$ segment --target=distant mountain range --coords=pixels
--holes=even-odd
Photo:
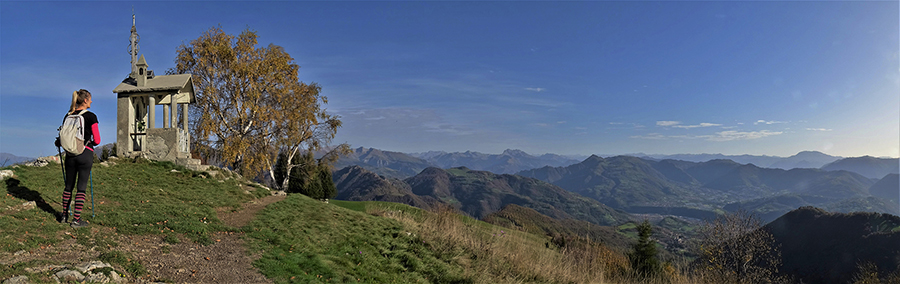
[[[534,156],[519,150],[507,150],[500,154],[486,154],[475,152],[450,153],[437,151],[410,154],[367,148],[358,148],[337,162],[338,169],[356,165],[374,174],[373,178],[384,179],[379,185],[386,182],[394,188],[403,188],[407,178],[415,176],[430,167],[447,169],[462,166],[475,171],[488,171],[494,173],[509,173],[516,169],[523,169],[516,174],[541,180],[615,208],[633,213],[669,214],[705,219],[716,215],[715,211],[746,209],[757,213],[765,220],[773,220],[784,213],[802,206],[815,206],[841,212],[866,211],[899,214],[900,209],[890,197],[897,195],[898,189],[891,186],[897,172],[897,159],[865,157],[855,158],[841,158],[813,151],[805,151],[787,158],[749,155],[729,156],[719,154],[648,156],[641,158],[630,156],[601,157],[594,155],[579,162],[564,156],[549,154]],[[388,194],[370,193],[379,198],[356,196],[362,200],[382,200],[401,198],[403,203],[426,206],[435,202],[424,196],[413,194],[411,186],[405,192]],[[782,168],[765,168],[766,164]],[[664,157],[684,159],[657,159]]]
[[[389,177],[404,178],[416,175],[424,169],[433,165],[426,160],[412,156],[408,154],[397,152],[384,151],[372,148],[364,148],[360,147],[353,150],[350,154],[342,156],[336,163],[335,167],[339,169],[354,165],[359,166],[377,174]]]
[[[900,175],[894,173],[886,176],[874,184],[869,188],[869,192],[874,196],[879,197],[890,200],[894,202],[900,202]]]
[[[623,212],[615,210],[595,200],[578,195],[548,183],[534,179],[508,174],[500,175],[485,171],[477,171],[462,167],[449,169],[442,169],[434,167],[427,168],[417,175],[403,180],[379,176],[359,166],[351,166],[335,172],[333,176],[338,190],[337,200],[374,200],[400,202],[423,208],[428,208],[438,204],[447,204],[475,218],[480,219],[499,210],[508,205],[513,204],[532,209],[545,215],[559,219],[577,219],[601,225],[614,225],[630,220],[630,216]]]
[[[379,174],[391,177],[404,178],[411,177],[428,167],[450,168],[463,166],[471,169],[487,171],[502,174],[510,174],[546,166],[563,167],[578,163],[584,160],[587,156],[567,156],[552,154],[546,154],[538,156],[532,155],[520,150],[509,149],[500,154],[488,154],[470,151],[449,153],[441,151],[433,151],[418,153],[406,153],[385,151],[372,148],[359,147],[350,154],[343,157],[337,162],[336,167],[341,168],[352,165],[357,165]],[[672,160],[701,163],[716,160],[730,160],[738,164],[752,164],[757,167],[788,170],[798,168],[820,168],[826,170],[844,170],[858,173],[868,178],[879,179],[890,173],[900,173],[900,162],[895,158],[880,158],[868,157],[844,158],[825,154],[817,151],[804,151],[789,157],[750,155],[699,154],[651,155],[641,153],[625,155],[655,161]],[[614,157],[610,155],[596,155],[600,157]]]
[[[512,174],[523,170],[547,166],[561,166],[573,164],[578,162],[578,160],[563,156],[554,154],[546,154],[539,156],[534,156],[520,150],[507,149],[502,154],[486,154],[468,151],[463,153],[457,152],[452,153],[440,152],[429,152],[418,154],[409,154],[426,160],[434,166],[442,168],[465,167],[476,170],[481,170],[501,174]]]
[[[519,150],[507,150],[500,154],[487,154],[469,151],[465,152],[456,152],[450,153],[438,151],[411,154],[378,150],[379,149],[359,147],[355,149],[348,155],[342,156],[336,163],[336,168],[342,168],[353,165],[357,165],[375,173],[389,177],[404,178],[414,176],[427,167],[450,168],[463,166],[473,170],[488,171],[500,174],[509,174],[528,169],[546,166],[563,166],[576,163],[580,160],[553,154],[546,154],[539,156],[534,156]]]
[[[830,171],[843,170],[855,172],[867,177],[875,179],[880,179],[889,174],[896,174],[900,173],[900,161],[896,158],[877,158],[869,156],[862,156],[864,157],[847,158],[835,161],[823,166],[821,169]]]
[[[35,158],[27,157],[22,157],[7,153],[3,152],[5,153],[0,153],[0,167],[5,166],[7,166],[24,162],[35,160]]]
[[[753,164],[759,167],[766,168],[792,169],[795,168],[819,168],[827,164],[841,159],[841,157],[828,155],[817,151],[802,151],[795,155],[788,157],[783,157],[760,155],[734,155],[712,154],[701,154],[647,155],[642,153],[631,155],[639,157],[657,160],[663,160],[668,159],[695,162],[704,162],[714,160],[731,160],[740,164]]]
[[[890,180],[885,181],[876,197],[868,190],[875,184],[873,180],[856,173],[847,171],[827,171],[819,169],[793,169],[789,170],[761,168],[751,164],[740,164],[730,160],[713,160],[701,163],[673,160],[656,161],[628,156],[618,156],[604,159],[598,156],[591,156],[583,162],[566,167],[546,167],[524,171],[516,174],[542,180],[579,194],[595,199],[614,208],[633,213],[665,213],[697,218],[707,218],[720,208],[731,210],[746,209],[757,213],[765,220],[773,220],[784,213],[802,206],[816,205],[843,212],[860,211],[869,211],[900,214],[900,206],[886,198],[890,192]]]
[[[804,206],[814,206],[828,211],[844,213],[861,212],[871,212],[888,213],[896,215],[900,213],[900,205],[895,201],[889,199],[873,196],[838,199],[819,196],[796,194],[786,194],[776,196],[750,200],[728,204],[722,208],[728,211],[736,211],[741,209],[755,212],[760,219],[766,222],[772,221],[788,212]]]
[[[669,197],[679,196],[681,186],[670,181],[663,173],[653,168],[650,164],[655,162],[629,156],[621,156],[605,159],[598,156],[591,156],[582,162],[565,167],[545,167],[520,172],[516,175],[534,178],[548,182],[574,192],[597,200],[615,208],[624,209],[632,205],[646,205],[662,201]]]
[[[428,196],[419,196],[413,193],[410,186],[398,179],[380,176],[361,167],[356,165],[343,168],[333,173],[333,179],[338,190],[338,194],[335,198],[340,200],[359,201],[381,201],[401,203],[425,209],[429,209],[440,201]]]

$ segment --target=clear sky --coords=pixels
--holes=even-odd
[[[326,108],[344,119],[336,142],[402,152],[419,152],[432,150],[498,153],[510,147],[534,154],[713,153],[789,156],[808,149],[839,156],[900,156],[900,9],[897,1],[794,2],[790,1],[514,2],[499,1],[479,2],[24,2],[1,1],[0,6],[0,151],[31,157],[57,154],[52,143],[73,91],[83,87],[94,94],[92,109],[100,119],[102,144],[115,141],[116,99],[112,90],[131,72],[127,47],[134,6],[141,52],[157,75],[174,66],[175,49],[218,24],[230,35],[249,29],[259,32],[261,45],[281,45],[301,67],[300,81],[319,83],[329,100]]]

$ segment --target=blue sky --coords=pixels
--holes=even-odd
[[[498,153],[510,147],[535,154],[714,153],[789,156],[808,149],[839,156],[900,156],[900,9],[897,1],[794,2],[790,1],[534,2],[19,2],[1,1],[0,6],[0,151],[30,157],[56,154],[52,142],[73,90],[84,88],[94,93],[93,111],[100,117],[102,143],[115,141],[115,87],[130,71],[127,47],[134,6],[141,50],[151,69],[160,74],[174,65],[175,49],[218,24],[230,35],[249,29],[259,32],[260,44],[282,45],[300,67],[300,81],[319,83],[329,100],[326,108],[344,119],[335,142],[402,152],[419,152],[432,150]]]

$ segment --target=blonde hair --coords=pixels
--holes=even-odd
[[[80,89],[80,90],[73,92],[73,94],[69,112],[70,114],[74,113],[76,108],[79,107],[84,104],[84,103],[87,99],[91,97],[91,93],[88,91],[84,89]]]

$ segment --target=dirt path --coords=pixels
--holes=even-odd
[[[212,237],[216,243],[204,246],[188,241],[183,241],[177,244],[166,244],[157,236],[150,236],[142,240],[134,240],[134,246],[137,251],[132,252],[145,266],[149,272],[149,280],[182,283],[271,283],[251,265],[258,255],[251,255],[244,246],[244,242],[241,238],[244,233],[217,232]],[[284,196],[270,196],[244,204],[243,210],[231,212],[226,209],[217,210],[217,217],[227,225],[239,228],[248,224],[254,217],[257,212],[268,205],[284,199]]]
[[[148,273],[141,278],[129,280],[136,282],[203,283],[271,283],[251,264],[259,255],[251,255],[244,246],[243,233],[216,232],[211,237],[214,241],[212,245],[202,246],[184,238],[177,244],[165,243],[160,235],[132,236],[116,235],[112,228],[95,226],[90,228],[92,235],[115,235],[114,240],[117,245],[112,249],[130,253],[146,268]],[[71,233],[65,235],[63,241],[54,245],[16,254],[0,253],[1,263],[14,263],[44,259],[73,264],[80,262],[98,259],[100,252],[96,247],[88,247],[78,243]],[[261,209],[270,204],[283,200],[286,196],[268,196],[245,204],[241,210],[232,212],[226,209],[217,210],[217,217],[229,226],[240,228],[247,225]]]
[[[258,200],[254,200],[245,204],[244,205],[242,210],[231,212],[224,208],[217,210],[217,217],[226,225],[238,228],[245,226],[255,217],[256,213],[264,208],[268,205],[284,199],[287,196],[268,196]]]

